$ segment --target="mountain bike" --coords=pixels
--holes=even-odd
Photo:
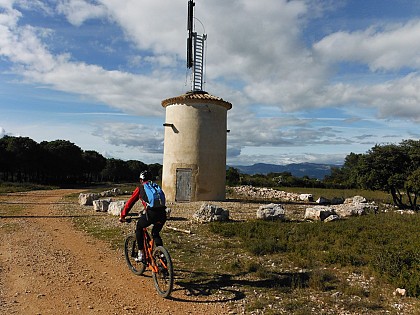
[[[147,228],[143,228],[144,238],[143,236],[144,243],[143,247],[144,253],[144,258],[141,262],[137,259],[138,253],[138,247],[135,233],[131,233],[125,238],[124,253],[127,264],[130,270],[136,275],[142,275],[147,268],[152,272],[152,276],[155,287],[159,295],[165,298],[169,297],[173,288],[174,277],[172,260],[168,251],[164,246],[155,246],[155,244],[149,233]],[[138,220],[140,216],[130,216],[130,215],[125,218],[127,223],[129,223],[133,220]]]

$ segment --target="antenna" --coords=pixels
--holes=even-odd
[[[187,45],[187,67],[188,69],[192,68],[193,79],[192,82],[192,91],[202,91],[203,84],[204,78],[203,72],[204,62],[204,50],[205,46],[204,43],[207,38],[207,34],[199,35],[194,31],[194,8],[195,4],[193,0],[188,0],[188,13],[187,28],[188,32]]]
[[[194,16],[193,18],[194,12],[194,8],[195,4],[193,0],[189,0],[188,3],[188,13],[187,28],[188,32],[187,45],[187,68],[192,68],[193,64],[193,49],[192,51],[193,45],[193,22]]]

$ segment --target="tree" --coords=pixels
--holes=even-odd
[[[331,187],[348,188],[346,189],[354,188],[358,187],[358,178],[359,174],[357,172],[357,168],[359,164],[363,154],[356,154],[352,152],[346,156],[344,163],[342,167],[332,167],[330,175],[325,177],[323,182],[326,186]]]
[[[2,175],[2,180],[7,181],[9,180],[9,174],[11,170],[10,163],[12,160],[12,158],[8,156],[11,154],[6,149],[8,140],[11,137],[5,136],[4,137],[0,139],[0,172]]]
[[[98,181],[101,173],[106,164],[106,158],[102,156],[102,155],[95,151],[86,151],[82,153],[83,164],[83,168],[86,179],[89,182],[93,180]]]
[[[122,181],[121,180],[126,178],[130,171],[127,165],[123,160],[110,158],[112,159],[107,159],[105,167],[102,171],[101,174],[103,179],[106,180],[114,182]]]
[[[57,183],[70,183],[81,179],[83,174],[83,160],[81,148],[66,140],[57,140],[49,142],[45,141],[40,143],[41,147],[45,150],[45,155],[48,168],[49,179]]]
[[[39,144],[27,137],[21,137],[5,136],[0,139],[0,180],[5,181],[30,181],[35,183],[48,184],[72,184],[88,182],[98,182],[104,179],[111,181],[128,181],[137,180],[140,172],[147,169],[155,176],[161,176],[162,170],[162,165],[157,163],[148,165],[140,161],[131,160],[126,162],[114,159],[107,159],[97,152],[89,150],[85,151],[71,142],[65,140],[43,141]]]
[[[403,141],[400,145],[390,144],[381,146],[377,145],[367,152],[368,153],[361,156],[355,168],[355,173],[357,176],[357,183],[359,187],[366,189],[387,191],[391,194],[394,204],[401,208],[411,208],[417,210],[417,197],[420,190],[420,174],[418,170],[420,167],[420,141],[409,140]],[[408,203],[404,201],[407,199]]]
[[[126,163],[130,173],[129,176],[128,180],[133,180],[138,181],[140,173],[144,170],[148,169],[148,166],[144,163],[140,161],[134,160],[130,160],[126,162]]]
[[[420,193],[420,168],[416,170],[408,177],[406,183],[405,181],[405,186],[410,205],[413,210],[417,210],[417,199]]]
[[[11,174],[11,180],[13,181],[15,175],[17,181],[20,182],[28,181],[33,178],[34,174],[35,174],[39,164],[39,155],[38,144],[30,138],[26,137],[9,137],[5,136],[7,137],[2,138],[3,145],[3,149],[5,154],[5,166]]]
[[[153,177],[153,179],[162,178],[162,165],[158,163],[152,163],[154,164],[149,164],[147,168],[152,175]]]
[[[238,169],[231,167],[229,167],[226,173],[226,181],[227,185],[231,186],[238,185],[240,182],[240,173]]]

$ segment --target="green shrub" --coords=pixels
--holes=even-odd
[[[373,272],[377,272],[385,280],[391,284],[406,289],[409,296],[420,296],[420,239],[418,235],[420,220],[420,215],[402,215],[390,213],[364,216],[330,223],[317,222],[313,223],[274,222],[260,221],[253,221],[233,223],[214,223],[209,226],[211,231],[225,237],[240,239],[242,247],[255,256],[283,253],[298,266],[306,267],[329,266],[333,265],[355,267],[366,267]],[[317,282],[315,277],[313,281]]]

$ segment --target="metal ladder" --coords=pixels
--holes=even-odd
[[[204,63],[204,43],[207,37],[207,35],[203,34],[204,35],[199,35],[195,33],[194,36],[194,51],[193,74],[193,91],[202,91],[203,89],[204,73],[203,75]]]

